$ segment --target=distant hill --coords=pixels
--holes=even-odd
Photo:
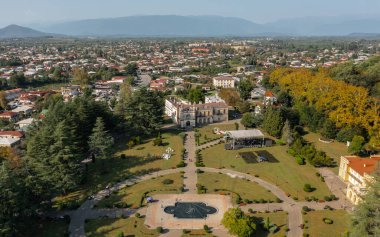
[[[11,25],[5,28],[0,30],[0,38],[23,37],[38,37],[51,36],[55,34],[63,35],[74,36],[126,37],[212,37],[235,36],[245,37],[254,36],[342,36],[368,38],[380,36],[380,17],[376,18],[334,17],[310,17],[286,19],[264,24],[258,24],[241,18],[233,17],[211,16],[189,16],[167,15],[149,15],[147,16],[134,16],[114,18],[94,19],[73,21],[42,26],[33,26],[36,30],[15,25]],[[43,32],[53,32],[48,34]]]
[[[231,17],[209,16],[199,16],[153,15],[151,16],[135,16],[116,18],[100,19],[84,20],[55,24],[42,29],[46,31],[67,35],[86,36],[130,36],[135,37],[142,36],[185,36],[189,37],[212,36],[252,36],[264,34],[270,34],[267,29],[259,25],[244,19]]]
[[[264,24],[263,27],[267,27],[271,29],[275,32],[298,36],[346,36],[350,35],[354,33],[360,33],[364,37],[367,35],[372,34],[370,35],[380,34],[380,18],[366,18],[344,17],[306,17],[302,18],[294,18],[281,20],[270,23]]]
[[[1,29],[0,30],[0,38],[4,39],[7,38],[20,38],[39,37],[43,37],[52,36],[55,34],[50,34],[42,32],[29,28],[16,25],[10,25],[6,27]]]

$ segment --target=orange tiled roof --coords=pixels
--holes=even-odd
[[[265,97],[274,97],[273,93],[270,91],[266,91],[265,93]]]
[[[0,131],[0,136],[6,136],[21,137],[19,138],[23,137],[23,133],[19,131]]]
[[[363,176],[364,174],[365,173],[370,174],[374,172],[378,166],[378,162],[380,162],[380,156],[373,156],[369,158],[351,157],[346,157],[346,158],[349,162],[348,166],[352,169],[356,171],[358,173]]]
[[[16,116],[18,113],[10,111],[7,111],[2,113],[1,112],[0,117],[9,117]]]

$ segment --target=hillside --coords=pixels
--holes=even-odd
[[[7,38],[21,38],[36,37],[40,37],[53,36],[53,34],[50,34],[42,32],[29,28],[16,25],[10,25],[6,27],[1,29],[0,30],[0,38],[4,39]]]

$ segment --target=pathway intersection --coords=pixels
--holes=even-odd
[[[197,147],[195,143],[194,132],[191,131],[186,133],[185,148],[187,154],[185,158],[186,168],[181,168],[157,171],[150,174],[132,178],[119,183],[108,189],[103,190],[97,193],[93,199],[85,201],[77,210],[57,213],[54,215],[69,215],[71,219],[69,227],[70,237],[82,237],[86,236],[84,226],[86,219],[95,219],[103,217],[114,218],[122,216],[130,216],[137,212],[146,213],[146,207],[138,210],[132,209],[94,209],[94,205],[105,197],[110,192],[116,191],[129,185],[132,185],[158,176],[181,172],[184,174],[184,194],[197,194],[197,168],[205,172],[228,174],[232,174],[239,178],[251,181],[270,191],[282,201],[281,203],[251,204],[241,207],[242,210],[246,212],[250,209],[261,212],[266,211],[272,212],[282,210],[288,212],[288,227],[287,237],[300,237],[304,234],[301,225],[303,224],[302,213],[302,207],[307,206],[312,209],[317,210],[323,210],[326,205],[338,209],[347,209],[351,208],[351,204],[347,201],[343,192],[345,185],[333,172],[325,168],[317,169],[325,179],[326,184],[332,193],[340,199],[329,203],[305,202],[298,202],[287,196],[285,192],[276,185],[251,175],[228,169],[218,169],[206,167],[198,168],[195,165],[195,153],[196,149],[209,146],[220,141],[216,141]],[[213,234],[217,236],[230,236],[225,229],[221,228],[213,230]],[[180,236],[181,230],[169,230],[160,236]]]

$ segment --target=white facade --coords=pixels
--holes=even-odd
[[[220,76],[218,77],[214,77],[213,80],[213,86],[216,88],[234,88],[235,86],[235,79],[232,77],[224,76]]]
[[[165,114],[171,118],[174,123],[178,124],[181,128],[190,127],[194,127],[200,125],[204,125],[216,122],[228,121],[228,106],[224,103],[215,103],[195,104],[191,104],[187,102],[181,101],[174,97],[165,100]]]

